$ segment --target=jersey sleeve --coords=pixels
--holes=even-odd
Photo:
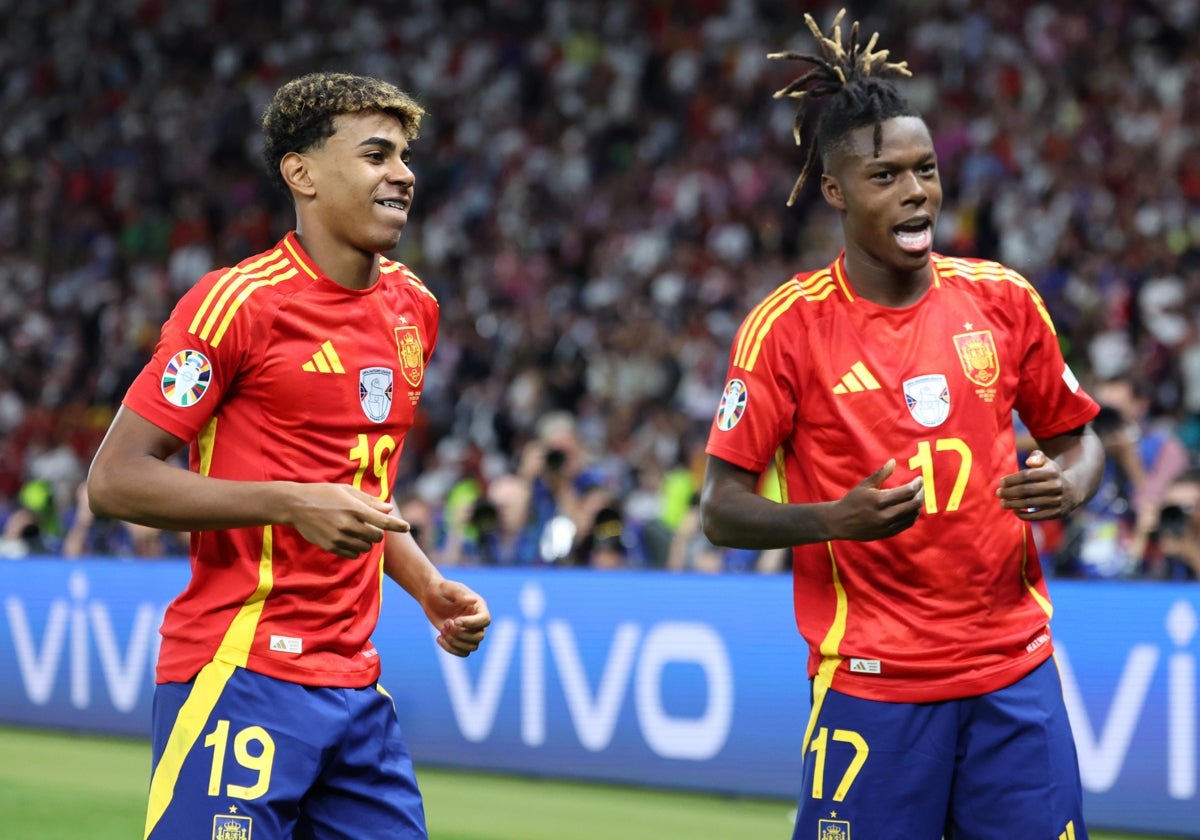
[[[1049,438],[1082,426],[1097,415],[1100,408],[1084,390],[1063,357],[1054,325],[1042,299],[1028,282],[1020,277],[1017,305],[1024,309],[1024,353],[1015,405],[1019,417],[1035,438]]]
[[[153,355],[127,391],[122,404],[150,422],[184,441],[192,441],[213,415],[244,361],[245,334],[250,328],[246,318],[233,318],[235,312],[229,301],[223,301],[219,276],[207,275],[183,296],[163,326]]]
[[[785,372],[795,368],[794,356],[803,341],[782,341],[782,335],[786,332],[784,320],[769,312],[771,297],[748,314],[737,332],[731,350],[726,382],[711,428],[705,452],[749,471],[760,472],[770,463],[776,451],[789,433],[798,403],[795,379]]]

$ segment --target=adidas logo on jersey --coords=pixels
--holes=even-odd
[[[882,387],[861,360],[853,364],[850,371],[843,376],[838,384],[832,389],[834,394],[843,394],[868,390],[877,390]]]
[[[345,372],[339,357],[331,342],[327,340],[321,346],[313,355],[310,361],[306,362],[302,365],[302,370],[309,372],[344,374]]]

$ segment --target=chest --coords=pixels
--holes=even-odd
[[[808,354],[808,377],[800,398],[802,407],[828,419],[826,434],[856,434],[865,428],[887,436],[918,437],[940,430],[989,435],[1009,422],[1022,365],[1021,341],[1011,319],[971,299],[946,296],[950,299],[906,313],[868,311],[847,307],[832,312],[809,330],[803,351]]]
[[[294,430],[337,432],[402,432],[412,425],[415,408],[421,395],[429,343],[421,317],[407,296],[382,294],[324,305],[320,302],[299,301],[281,308],[273,321],[261,360],[248,372],[246,384],[263,406],[266,421],[283,431]]]

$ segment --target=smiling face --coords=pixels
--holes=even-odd
[[[892,276],[925,274],[932,249],[934,228],[943,198],[932,139],[925,123],[920,117],[902,116],[884,120],[879,154],[875,155],[874,126],[867,125],[847,133],[826,156],[828,170],[822,177],[822,192],[827,202],[842,214],[848,263],[853,261],[867,269]]]
[[[343,242],[362,252],[376,254],[387,252],[397,246],[413,200],[415,177],[408,165],[410,155],[408,142],[400,120],[381,111],[338,115],[334,120],[334,133],[323,142],[301,153],[289,153],[283,161],[284,174],[296,197],[306,235],[315,234],[315,228],[320,228],[326,238]],[[289,168],[295,177],[289,178]]]

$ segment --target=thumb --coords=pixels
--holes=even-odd
[[[1030,468],[1036,468],[1044,466],[1049,462],[1046,456],[1041,450],[1034,450],[1026,457],[1025,465]]]
[[[875,487],[881,486],[884,481],[893,474],[895,467],[895,459],[891,459],[879,469],[863,480],[860,486]]]

